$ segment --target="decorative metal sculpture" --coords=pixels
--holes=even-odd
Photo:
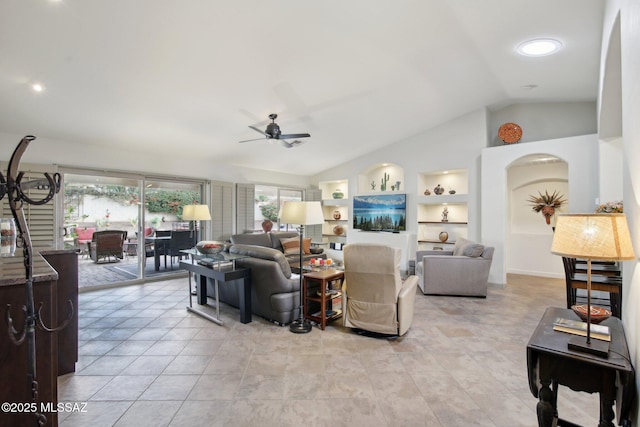
[[[56,327],[50,328],[45,325],[41,318],[42,302],[35,312],[33,289],[33,251],[31,238],[23,209],[24,203],[35,205],[42,205],[48,203],[60,191],[61,177],[59,173],[52,174],[44,173],[44,179],[21,182],[25,172],[18,172],[20,161],[29,144],[36,137],[28,135],[21,140],[15,150],[9,162],[6,181],[0,171],[0,200],[6,195],[18,230],[18,246],[23,248],[26,283],[26,304],[22,308],[25,315],[25,321],[22,329],[18,331],[14,327],[10,303],[6,308],[6,318],[9,336],[14,345],[20,345],[25,341],[27,342],[28,358],[28,369],[27,376],[32,392],[32,400],[38,408],[35,413],[37,423],[41,426],[46,424],[47,418],[40,410],[38,403],[38,385],[36,371],[36,344],[35,327],[38,326],[42,330],[50,333],[59,331],[65,328],[73,317],[74,311],[73,303],[69,299],[67,302],[70,309],[68,317],[63,323]],[[34,200],[27,196],[24,191],[33,188],[48,190],[47,196],[40,200]]]

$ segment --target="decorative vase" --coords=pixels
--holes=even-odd
[[[424,191],[424,195],[426,196],[429,196],[431,193],[429,189],[427,189]]]
[[[262,223],[261,225],[264,232],[270,232],[273,226],[273,222],[271,220],[267,219],[265,219]]]
[[[344,232],[344,228],[340,225],[335,225],[337,226],[333,227],[333,231],[335,235],[342,235]]]
[[[339,210],[335,210],[333,213],[333,219],[336,220],[340,220],[341,218],[341,214]]]
[[[443,187],[439,186],[441,185],[439,183],[434,189],[434,193],[437,195],[442,195],[444,192],[445,191]]]
[[[445,242],[448,240],[448,233],[444,231],[443,231],[439,233],[439,240],[444,243]]]
[[[451,189],[450,191],[449,189],[449,194],[454,195],[452,194],[456,194],[456,190]]]
[[[333,200],[334,199],[342,199],[344,198],[344,194],[340,189],[336,189],[336,191],[332,193]]]
[[[4,257],[13,256],[15,255],[16,245],[17,240],[16,227],[15,222],[13,218],[0,218],[0,256]]]
[[[395,186],[395,190],[398,191],[400,190],[401,181],[396,181]]]

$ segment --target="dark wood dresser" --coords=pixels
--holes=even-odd
[[[70,300],[73,306],[74,311],[74,315],[67,327],[57,333],[58,337],[58,375],[75,372],[75,365],[78,359],[78,254],[73,250],[52,250],[39,252],[58,274],[57,287],[57,311],[58,323],[63,322],[67,318],[69,309],[68,301]]]
[[[24,315],[22,308],[26,303],[25,269],[22,252],[17,249],[15,257],[0,257],[0,376],[3,385],[0,389],[0,403],[32,403],[31,386],[28,381],[28,361],[26,340],[18,347],[9,339],[6,316],[7,304],[11,305],[11,314],[16,329],[21,330],[24,325]],[[36,327],[36,369],[39,393],[37,402],[57,402],[57,359],[57,334],[44,332]],[[41,301],[43,305],[41,318],[48,327],[56,326],[58,322],[57,307],[57,285],[58,273],[39,255],[34,255],[34,300],[36,311]],[[22,411],[12,412],[0,411],[0,426],[20,426],[37,425],[34,413]],[[57,413],[46,413],[47,426],[57,426]]]

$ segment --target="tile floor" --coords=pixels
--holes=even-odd
[[[511,275],[505,289],[490,288],[487,299],[417,296],[413,326],[404,338],[384,339],[361,336],[333,322],[324,332],[315,327],[310,334],[297,335],[257,317],[249,324],[240,324],[238,310],[222,305],[223,327],[186,312],[187,286],[185,278],[80,293],[80,355],[76,373],[59,377],[59,401],[88,402],[85,413],[60,413],[60,426],[302,426],[509,426],[536,426],[536,399],[529,393],[526,370],[526,344],[546,306],[564,306],[564,281]],[[559,395],[559,416],[582,425],[597,425],[598,397],[561,388]]]

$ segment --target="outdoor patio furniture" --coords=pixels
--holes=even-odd
[[[116,230],[106,230],[102,231],[96,231],[93,235],[91,242],[89,242],[89,252],[92,260],[97,263],[101,260],[106,260],[108,263],[113,257],[115,262],[124,258],[124,243],[126,239],[127,233],[126,231]]]

